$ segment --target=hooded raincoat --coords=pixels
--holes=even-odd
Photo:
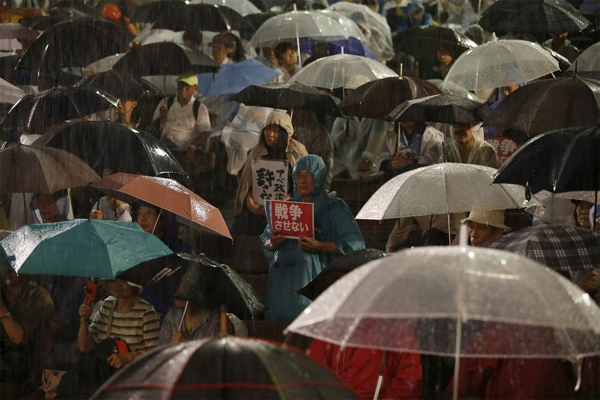
[[[336,197],[329,196],[324,188],[326,176],[326,169],[323,160],[317,155],[308,155],[299,158],[296,162],[293,172],[294,191],[292,201],[303,201],[301,196],[296,187],[296,176],[301,170],[308,170],[314,177],[313,183],[312,202],[314,206],[314,223],[315,239],[322,242],[333,242],[339,250],[339,254],[313,253],[302,250],[296,240],[287,238],[275,252],[271,258],[267,291],[267,307],[265,315],[266,319],[290,322],[294,319],[310,304],[310,300],[296,292],[313,279],[332,261],[339,256],[347,253],[365,248],[363,236],[350,210],[344,201]],[[261,237],[263,247],[272,234],[271,226],[267,226]]]

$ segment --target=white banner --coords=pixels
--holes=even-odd
[[[288,173],[289,163],[286,161],[260,160],[255,160],[252,165],[252,191],[254,201],[259,205],[264,205],[264,200],[280,200],[288,194]]]

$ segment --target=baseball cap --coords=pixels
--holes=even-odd
[[[198,79],[196,74],[190,73],[184,73],[178,76],[176,83],[177,82],[181,82],[186,83],[186,84],[191,86],[198,85]]]

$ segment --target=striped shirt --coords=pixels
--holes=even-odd
[[[157,345],[161,326],[159,317],[152,305],[142,299],[129,311],[124,313],[114,311],[117,300],[114,296],[109,296],[103,303],[98,311],[94,316],[91,324],[89,330],[91,338],[97,343],[109,337],[116,338],[120,338],[126,341],[131,352],[145,352],[153,348]],[[111,312],[112,314],[112,323],[110,329],[109,326]]]

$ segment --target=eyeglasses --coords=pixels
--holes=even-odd
[[[296,180],[313,180],[314,178],[315,177],[311,174],[297,174],[296,176]]]

